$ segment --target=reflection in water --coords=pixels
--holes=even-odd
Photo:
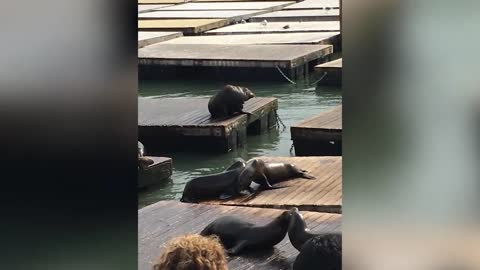
[[[245,82],[199,81],[177,81],[141,81],[139,95],[145,97],[209,97],[214,94],[226,83],[248,87],[259,97],[277,97],[279,104],[278,115],[287,127],[275,129],[261,135],[249,136],[245,146],[230,153],[222,154],[181,152],[172,154],[174,170],[171,179],[161,184],[139,191],[139,208],[160,200],[180,198],[185,184],[189,180],[195,177],[220,172],[232,163],[234,158],[241,157],[247,159],[258,156],[290,156],[290,148],[292,144],[290,136],[290,126],[341,103],[341,92],[339,88],[329,87],[316,87],[308,82],[299,82],[295,85],[283,82]]]

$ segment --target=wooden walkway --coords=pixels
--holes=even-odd
[[[155,19],[225,19],[231,22],[246,20],[256,15],[265,13],[265,11],[259,10],[211,10],[213,11],[205,10],[199,10],[197,11],[155,11],[144,13],[139,13],[138,18],[142,20]]]
[[[285,6],[284,10],[292,10],[311,9],[326,9],[330,8],[339,9],[340,4],[340,0],[305,0],[286,7]]]
[[[198,233],[208,224],[220,216],[229,215],[239,216],[250,222],[257,224],[265,224],[281,214],[282,210],[241,207],[220,206],[196,204],[185,204],[175,201],[162,201],[143,208],[138,211],[138,270],[151,270],[152,264],[162,251],[163,245],[171,239],[189,233]],[[292,264],[298,253],[286,236],[283,241],[276,245],[273,250],[263,252],[249,253],[239,256],[228,257],[228,265],[230,270],[251,269],[262,270],[291,269]],[[310,212],[302,212],[308,227],[315,232],[340,232],[342,215]]]
[[[216,200],[200,202],[203,204],[213,204],[222,205],[288,209],[295,206],[301,210],[326,212],[335,213],[341,213],[342,199],[342,157],[259,157],[266,161],[291,163],[307,171],[317,178],[312,180],[298,178],[279,183],[275,186],[282,186],[286,188],[268,190],[264,190],[251,197],[241,197],[231,200]]]
[[[221,35],[248,34],[257,34],[280,33],[294,33],[317,32],[336,32],[340,31],[340,21],[319,21],[297,22],[289,21],[291,22],[268,22],[266,26],[259,22],[254,22],[242,24],[236,24],[208,31],[206,34],[213,35]],[[284,27],[288,24],[288,28]]]
[[[277,98],[253,98],[247,101],[244,106],[244,111],[256,114],[252,116],[243,114],[221,121],[211,119],[208,109],[208,98],[139,98],[138,107],[138,117],[139,139],[151,153],[161,153],[182,150],[216,152],[228,152],[235,149],[246,142],[247,131],[251,133],[260,134],[276,124],[276,111],[278,107]]]
[[[315,66],[315,71],[319,73],[327,75],[325,77],[325,78],[320,81],[319,82],[320,85],[342,85],[342,67],[343,63],[342,62],[342,58]]]
[[[309,10],[284,10],[272,12],[252,17],[250,20],[252,22],[261,22],[265,20],[269,22],[275,22],[298,21],[340,21],[340,14],[338,9],[325,10],[323,9],[311,9]]]
[[[176,5],[161,9],[164,10],[194,11],[203,10],[211,10],[209,11],[218,10],[263,10],[267,12],[275,11],[280,10],[285,7],[289,5],[294,4],[296,2],[288,1],[246,1],[244,2],[216,2],[212,3],[204,2],[191,2],[183,4]]]
[[[295,125],[291,126],[291,136],[294,146],[296,156],[342,155],[342,106],[338,106],[333,109]]]
[[[152,5],[148,4],[146,5],[138,5],[138,13],[140,13],[147,12],[152,10],[161,8],[171,6],[168,4],[156,4]]]
[[[147,156],[154,161],[154,164],[150,165],[147,169],[143,171],[139,171],[138,178],[138,182],[137,187],[141,188],[157,183],[161,182],[169,178],[172,174],[172,167],[173,169],[172,159],[167,157],[161,157]]]
[[[139,31],[178,31],[183,32],[184,35],[189,35],[202,33],[207,31],[213,29],[227,25],[228,21],[224,19],[170,19],[164,20],[161,19],[157,20],[138,20],[138,27]]]
[[[138,46],[139,48],[147,46],[152,44],[161,42],[176,38],[182,36],[182,32],[138,32]]]

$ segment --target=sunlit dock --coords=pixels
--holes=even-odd
[[[157,184],[169,178],[172,174],[173,164],[172,159],[167,157],[163,157],[147,156],[149,158],[153,160],[154,164],[148,166],[148,168],[138,172],[138,182],[137,186],[140,188],[146,187],[153,184]]]

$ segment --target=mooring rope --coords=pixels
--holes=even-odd
[[[293,156],[294,156],[293,152],[294,146],[293,142],[290,148],[290,155]]]
[[[286,76],[281,70],[278,66],[277,64],[276,66],[275,66],[282,76],[288,81],[293,84],[297,84],[296,83]]]
[[[327,74],[327,72],[324,72],[321,78],[313,83],[312,82],[311,86],[316,84],[322,80]]]
[[[280,127],[280,123],[282,126],[284,130],[286,128],[286,126],[281,119],[278,114],[276,110],[275,112],[276,120],[277,127]]]

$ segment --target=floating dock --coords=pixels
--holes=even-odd
[[[207,11],[220,10],[263,10],[267,12],[276,11],[281,9],[287,6],[296,3],[291,1],[272,1],[274,2],[266,1],[248,1],[243,2],[216,2],[212,3],[204,2],[191,2],[183,4],[176,5],[161,9],[163,10],[188,11],[196,11],[203,10]]]
[[[175,201],[162,201],[143,208],[138,211],[138,270],[151,270],[154,262],[163,250],[164,244],[173,238],[190,233],[198,233],[206,226],[215,219],[225,215],[237,216],[253,223],[261,225],[266,224],[283,212],[283,210],[253,208],[195,204],[185,204]],[[291,269],[292,264],[299,252],[293,247],[287,234],[284,239],[271,250],[251,252],[238,256],[228,257],[228,266],[230,270],[251,269],[261,270],[282,269]],[[341,215],[333,214],[309,212],[301,212],[305,219],[308,227],[315,233],[340,232],[342,219]]]
[[[288,33],[266,34],[254,34],[232,35],[219,35],[197,36],[193,36],[170,39],[162,44],[215,44],[219,45],[224,44],[249,45],[256,44],[322,44],[333,45],[337,44],[340,36],[340,32],[319,32],[317,33]]]
[[[164,41],[165,41],[176,38],[182,36],[182,32],[138,32],[138,46],[139,48]]]
[[[342,199],[342,157],[258,157],[266,162],[282,162],[294,164],[299,168],[306,170],[317,179],[312,179],[296,178],[274,185],[285,188],[258,191],[252,196],[244,196],[230,200],[214,200],[201,202],[201,204],[208,204],[265,208],[288,209],[295,206],[301,210],[334,213],[341,213]]]
[[[342,106],[340,105],[329,111],[320,114],[291,127],[291,136],[294,146],[296,156],[313,156],[326,155],[333,156],[342,155]]]
[[[315,66],[315,71],[326,76],[321,80],[320,80],[318,84],[323,85],[342,85],[342,58],[331,61]]]
[[[190,35],[202,33],[207,31],[213,29],[227,25],[229,21],[222,19],[171,19],[167,20],[138,20],[138,27],[139,31],[177,31],[181,32],[185,35]]]
[[[160,153],[184,150],[191,151],[222,152],[228,152],[246,143],[247,133],[259,134],[276,125],[276,111],[278,107],[277,98],[253,98],[245,102],[244,111],[249,112],[255,115],[240,114],[225,120],[211,120],[208,108],[208,98],[139,98],[138,106],[139,110],[138,115],[139,140],[143,143],[150,153]]]
[[[150,165],[147,169],[139,171],[138,176],[138,185],[137,183],[138,188],[141,188],[164,181],[164,180],[169,178],[172,174],[172,159],[167,157],[162,157],[146,156],[153,160],[154,164]]]
[[[265,20],[268,22],[275,22],[298,21],[340,21],[340,14],[338,9],[332,9],[328,10],[320,9],[311,9],[309,10],[285,10],[277,11],[255,16],[250,19],[251,22],[261,22]]]
[[[168,77],[183,71],[191,73],[187,76],[219,76],[247,79],[255,79],[259,77],[280,80],[286,80],[278,70],[294,79],[305,77],[314,64],[324,62],[333,51],[333,45],[229,45],[183,44],[168,44],[158,43],[139,49],[138,53],[140,74],[140,78],[158,78],[162,76]],[[198,71],[203,69],[203,73]]]
[[[312,9],[339,9],[340,5],[340,0],[305,0],[298,3],[291,5],[288,6],[283,9],[287,10],[291,10]]]
[[[231,22],[237,22],[242,20],[246,20],[256,15],[265,13],[265,11],[259,10],[211,10],[213,11],[205,10],[199,10],[197,11],[155,11],[143,13],[139,13],[137,17],[141,20],[158,19],[225,19]]]
[[[153,5],[138,5],[138,13],[140,13],[147,12],[152,10],[161,8],[170,6],[172,5],[166,4],[157,4]]]
[[[289,21],[291,22],[268,22],[266,26],[259,22],[253,22],[242,24],[236,24],[208,31],[206,34],[211,35],[220,35],[251,34],[258,34],[281,33],[294,33],[317,32],[340,32],[340,21],[319,21],[297,22]]]

